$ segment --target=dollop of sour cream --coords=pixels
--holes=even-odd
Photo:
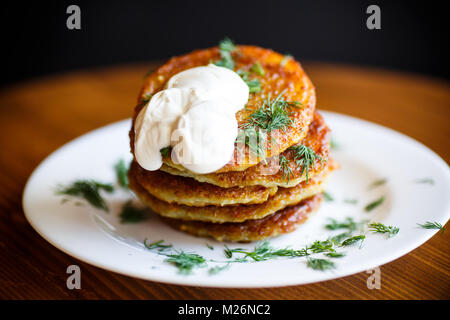
[[[210,64],[206,66],[196,67],[178,73],[169,79],[164,89],[153,96],[147,104],[139,113],[135,122],[135,157],[140,166],[147,170],[158,170],[162,165],[161,149],[169,146],[173,146],[171,156],[172,160],[193,172],[201,174],[213,172],[223,167],[232,158],[234,150],[234,143],[238,133],[238,124],[234,114],[244,107],[249,97],[249,87],[236,72],[228,69]]]

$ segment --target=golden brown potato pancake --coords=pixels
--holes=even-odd
[[[244,242],[257,241],[291,232],[297,229],[298,226],[306,221],[310,215],[318,209],[322,200],[322,195],[320,194],[305,199],[296,205],[287,207],[261,219],[254,220],[250,220],[240,223],[215,223],[195,221],[187,221],[169,218],[161,218],[172,227],[178,230],[200,237],[210,237],[220,241]]]
[[[289,167],[292,173],[291,175],[287,175],[285,171],[281,170],[279,165],[267,158],[267,164],[262,162],[243,171],[226,172],[206,174],[196,174],[186,170],[182,166],[171,163],[170,165],[164,164],[160,169],[173,175],[178,175],[192,178],[200,182],[204,182],[226,188],[241,186],[253,186],[257,185],[267,187],[281,186],[282,187],[292,187],[305,180],[306,180],[306,172],[302,172],[302,168],[296,165],[294,159],[294,153],[289,149],[280,154],[288,160]],[[323,164],[327,161],[330,145],[330,131],[323,118],[320,114],[316,112],[313,121],[309,127],[308,134],[302,142],[302,144],[312,149],[323,161],[317,160],[313,168],[309,171],[310,178],[322,170]],[[334,162],[329,165],[336,166],[338,165]]]
[[[207,183],[201,183],[193,179],[169,174],[159,170],[155,171],[147,171],[141,167],[137,162],[133,161],[130,167],[129,175],[136,179],[140,186],[153,196],[165,202],[201,207],[201,206],[214,205],[219,206],[235,204],[253,204],[265,202],[269,196],[273,195],[277,192],[277,187],[266,188],[261,186],[223,188]]]
[[[138,195],[140,199],[159,215],[171,218],[186,220],[192,220],[205,221],[217,223],[232,222],[241,222],[252,219],[260,219],[288,206],[294,205],[305,199],[323,191],[324,186],[329,173],[333,168],[326,166],[321,173],[310,178],[308,182],[304,181],[294,187],[288,188],[278,188],[278,191],[265,202],[259,204],[241,205],[213,206],[195,207],[165,202],[153,196],[141,186],[133,173],[129,174],[129,180],[130,188]],[[183,189],[178,191],[182,193]]]
[[[262,102],[270,95],[273,99],[282,93],[286,101],[299,102],[298,107],[292,109],[290,116],[293,124],[286,128],[271,131],[271,136],[276,142],[268,152],[267,157],[276,155],[293,145],[301,141],[305,136],[314,115],[316,99],[313,85],[298,62],[293,59],[287,59],[282,55],[271,50],[253,46],[243,46],[238,46],[236,51],[232,55],[236,64],[235,70],[243,70],[248,71],[255,63],[259,63],[264,71],[264,75],[252,74],[252,78],[260,79],[262,90],[258,93],[252,93],[245,108],[236,113],[236,118],[240,127],[246,124],[250,115],[262,106]],[[154,94],[163,89],[166,82],[174,75],[186,69],[205,65],[220,59],[220,52],[217,46],[209,49],[197,50],[185,55],[174,57],[146,77],[135,109],[132,128],[130,132],[130,140],[132,152],[134,153],[134,122],[139,112],[145,105],[144,101],[149,94]],[[258,163],[261,159],[246,156],[244,160],[239,158],[239,151],[235,150],[234,156],[227,165],[215,172],[223,172],[243,170]],[[248,148],[244,152],[249,153]]]

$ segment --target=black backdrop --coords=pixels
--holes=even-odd
[[[449,78],[448,32],[446,26],[446,12],[440,2],[426,1],[359,1],[355,0],[329,1],[322,0],[296,1],[272,0],[181,1],[72,1],[14,2],[1,4],[1,31],[2,50],[8,58],[3,58],[3,75],[0,79],[1,85],[51,73],[81,68],[156,59],[162,59],[198,48],[213,46],[223,37],[228,36],[239,43],[254,44],[275,49],[280,52],[293,54],[298,60],[315,60],[367,65],[423,73],[436,77]],[[366,7],[372,3],[381,7],[381,30],[368,30],[366,26]],[[72,3],[81,7],[81,30],[67,30],[66,25],[66,9]]]

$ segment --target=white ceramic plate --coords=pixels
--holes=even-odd
[[[399,227],[400,231],[396,236],[388,239],[383,235],[368,232],[362,246],[357,245],[340,249],[347,254],[344,258],[334,259],[337,268],[326,271],[317,271],[307,267],[305,258],[290,259],[286,258],[252,263],[234,263],[227,269],[215,275],[210,275],[207,268],[198,268],[190,275],[179,274],[174,266],[164,261],[165,257],[144,248],[143,240],[155,241],[163,239],[178,249],[197,253],[209,259],[224,261],[223,244],[208,239],[198,238],[170,229],[155,216],[138,224],[120,224],[118,217],[121,205],[133,195],[120,190],[107,197],[110,213],[92,209],[87,204],[79,206],[76,201],[61,203],[61,196],[54,195],[56,186],[85,178],[108,182],[115,182],[115,174],[112,168],[119,158],[130,160],[128,134],[130,121],[126,120],[101,128],[76,139],[62,147],[42,162],[29,179],[23,195],[23,206],[27,219],[39,234],[57,248],[70,255],[95,266],[130,276],[149,280],[184,285],[227,287],[260,287],[294,285],[334,279],[374,268],[398,258],[416,248],[433,236],[438,231],[422,229],[416,224],[428,221],[436,221],[444,225],[449,217],[450,174],[447,164],[428,148],[408,137],[386,128],[361,120],[330,112],[323,112],[327,122],[332,129],[334,139],[340,146],[331,152],[343,167],[330,178],[327,191],[334,197],[334,201],[324,203],[320,210],[294,232],[271,240],[271,246],[301,248],[315,240],[325,240],[331,233],[323,227],[329,217],[341,220],[349,216],[357,220],[369,220]],[[364,210],[365,205],[385,195],[384,203],[369,213]],[[374,181],[386,177],[388,183],[369,190],[368,186]],[[347,204],[344,199],[358,199],[357,205]],[[425,178],[433,179],[434,184],[416,182]],[[248,250],[254,247],[255,243],[238,245]],[[211,262],[210,268],[218,264]],[[207,242],[214,250],[207,248]]]

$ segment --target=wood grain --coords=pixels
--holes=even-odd
[[[135,298],[156,299],[450,299],[449,232],[438,234],[425,244],[407,255],[381,267],[382,283],[381,290],[369,290],[366,285],[368,273],[361,273],[331,281],[301,286],[266,289],[227,289],[178,286],[138,280],[103,270],[77,260],[61,252],[42,239],[25,220],[21,205],[22,192],[27,179],[37,165],[50,153],[65,143],[90,130],[130,116],[145,73],[153,64],[146,64],[76,72],[34,80],[5,88],[0,91],[0,207],[0,299],[131,299]],[[450,158],[449,140],[450,98],[449,83],[410,74],[401,74],[388,71],[322,64],[306,63],[304,66],[317,88],[319,107],[359,117],[393,128],[426,144],[448,162]],[[66,289],[66,267],[77,263],[82,269],[82,290],[71,290]]]

